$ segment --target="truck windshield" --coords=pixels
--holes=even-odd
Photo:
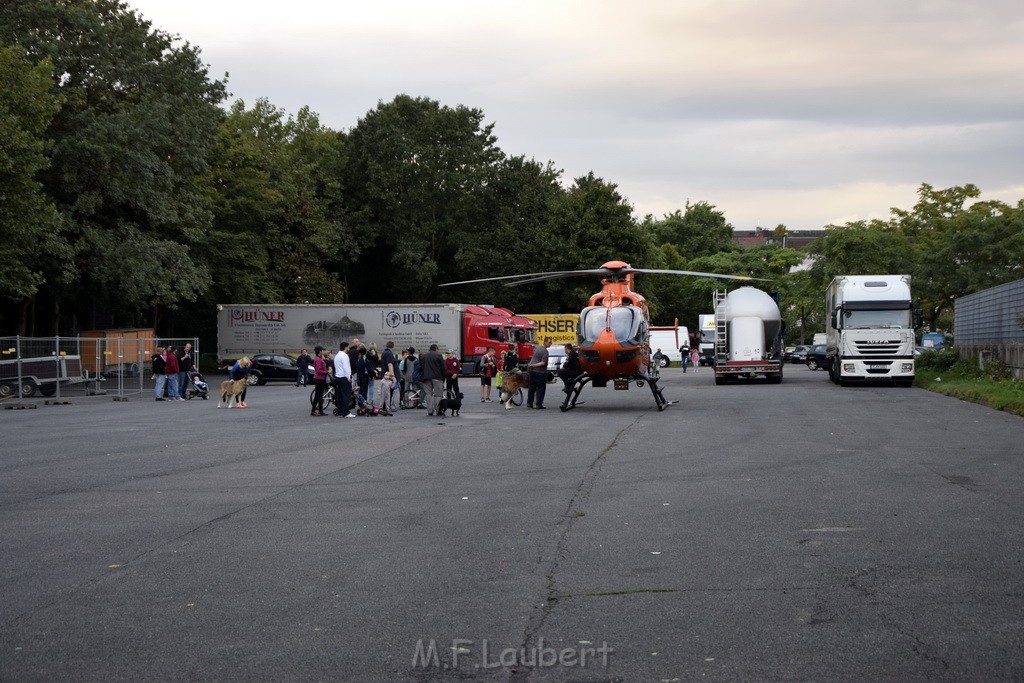
[[[907,329],[911,327],[911,310],[844,310],[843,315],[844,320],[843,325],[844,329]]]
[[[621,342],[632,340],[638,336],[640,323],[644,320],[639,308],[625,306],[608,309],[604,307],[591,307],[584,310],[581,314],[581,329],[585,342],[594,342],[604,330],[610,327],[616,339]]]

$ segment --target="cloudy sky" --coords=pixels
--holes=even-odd
[[[177,0],[125,0],[156,26],[198,46],[216,79],[227,71],[229,91],[250,105],[260,96],[292,115],[306,104],[332,129],[349,130],[380,101],[388,102],[401,93],[482,110],[505,153],[554,162],[566,182],[589,172],[617,185],[638,216],[662,215],[700,200],[716,205],[737,230],[777,224],[800,230],[888,216],[890,207],[911,209],[921,182],[940,188],[973,183],[989,198],[1015,203],[1024,197],[1024,2],[1017,0],[618,0]]]

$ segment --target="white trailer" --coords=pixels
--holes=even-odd
[[[749,379],[762,376],[772,383],[781,383],[783,378],[783,344],[781,332],[781,315],[778,305],[770,295],[753,287],[743,287],[728,293],[715,292],[715,320],[716,326],[714,371],[716,384],[721,385],[733,379]]]
[[[915,343],[915,323],[920,314],[913,310],[911,298],[911,275],[854,275],[835,277],[826,290],[826,323],[828,371],[831,381],[844,386],[855,381],[884,380],[903,386],[911,386],[915,375],[914,347]]]

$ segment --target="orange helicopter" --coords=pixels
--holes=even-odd
[[[659,389],[657,368],[651,365],[649,339],[650,316],[645,298],[633,290],[635,273],[681,275],[742,280],[757,279],[750,277],[689,271],[633,268],[623,261],[610,261],[595,269],[523,274],[441,284],[451,286],[490,281],[517,279],[505,286],[515,286],[581,275],[602,275],[602,289],[590,297],[587,307],[581,311],[577,332],[580,364],[584,372],[571,381],[559,410],[565,412],[575,407],[580,393],[588,383],[596,387],[605,387],[611,380],[616,389],[627,389],[632,380],[639,386],[646,384],[650,387],[659,411],[670,405]]]

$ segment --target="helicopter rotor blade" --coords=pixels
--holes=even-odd
[[[512,275],[438,284],[442,287],[493,281],[507,280],[511,280],[519,278],[528,278],[515,282],[509,283],[505,286],[512,286],[529,282],[534,282],[569,277],[579,275],[610,275],[616,273],[610,269],[599,269],[564,271],[554,271]]]
[[[625,272],[648,274],[666,274],[725,279],[730,279],[746,281],[770,281],[764,278],[757,278],[750,276],[743,276],[691,271],[656,269],[640,269],[632,268]]]

